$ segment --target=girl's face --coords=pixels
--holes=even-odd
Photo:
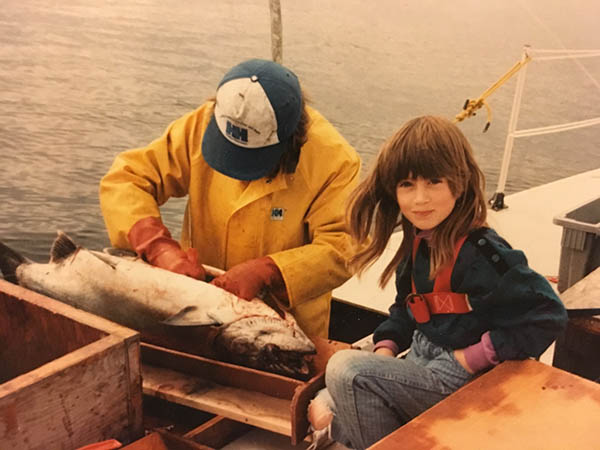
[[[453,210],[456,202],[456,198],[452,193],[446,179],[442,178],[425,179],[420,177],[401,180],[396,187],[396,196],[399,207],[403,215],[417,228],[421,230],[430,230],[434,228],[447,218]]]

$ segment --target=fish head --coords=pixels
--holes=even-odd
[[[215,343],[222,359],[238,364],[295,378],[306,379],[310,378],[310,355],[316,354],[316,348],[314,344],[298,326],[289,313],[283,319],[271,316],[249,315],[221,327]]]

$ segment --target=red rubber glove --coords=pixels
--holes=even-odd
[[[287,291],[280,270],[270,257],[262,257],[244,262],[233,267],[223,274],[212,280],[211,284],[218,286],[234,294],[243,299],[250,300],[256,297],[264,288],[268,288],[275,296],[282,300],[288,301]]]
[[[205,270],[198,262],[198,255],[196,249],[190,248],[187,252],[181,249],[179,243],[172,238],[169,231],[158,217],[146,217],[135,223],[128,233],[128,238],[131,245],[138,255],[154,266],[159,267],[177,273],[189,276],[196,279],[205,280],[206,276]]]

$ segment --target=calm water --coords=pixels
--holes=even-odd
[[[98,204],[98,183],[119,151],[146,144],[161,134],[169,123],[213,95],[216,84],[229,67],[248,57],[270,58],[270,21],[267,0],[197,0],[190,2],[167,0],[61,0],[3,0],[0,15],[0,239],[37,261],[45,261],[57,228],[65,231],[87,247],[100,248],[108,244]],[[284,60],[299,76],[314,105],[325,114],[360,153],[366,170],[383,140],[410,117],[429,113],[453,117],[468,97],[477,97],[519,59],[524,43],[539,48],[600,49],[600,35],[597,31],[600,3],[595,0],[535,0],[484,2],[478,0],[436,1],[282,0]],[[600,89],[572,60],[552,64],[530,63],[519,128],[529,128],[600,116]],[[510,193],[600,166],[600,127],[596,127],[565,133],[517,140],[506,192]],[[488,98],[494,114],[491,129],[482,135],[485,112],[459,125],[471,140],[488,179],[490,194],[496,185],[515,85],[514,79]],[[166,223],[177,236],[184,202],[172,201],[163,210]],[[589,74],[600,81],[600,59],[581,60]]]

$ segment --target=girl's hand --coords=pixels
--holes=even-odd
[[[456,349],[458,350],[454,350],[454,354],[455,358],[459,363],[468,373],[472,374],[476,373],[467,365],[466,359],[464,355],[464,349]]]
[[[395,357],[395,356],[392,350],[388,348],[384,347],[380,347],[373,353],[382,355],[387,356]]]

